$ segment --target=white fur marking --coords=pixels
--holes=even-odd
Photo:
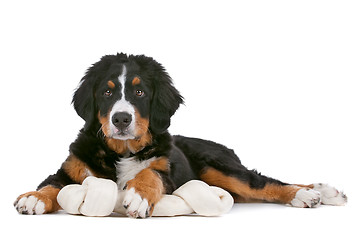
[[[135,110],[132,104],[125,99],[125,87],[127,70],[124,64],[123,66],[122,73],[119,77],[118,80],[120,83],[121,89],[121,93],[122,95],[120,100],[115,103],[111,110],[109,120],[109,124],[111,132],[113,138],[121,140],[134,139],[135,137]],[[114,125],[112,122],[112,118],[115,113],[117,113],[118,112],[125,112],[131,115],[132,116],[132,120],[130,124],[126,130],[126,135],[118,135],[116,134],[118,130]]]
[[[142,200],[141,196],[137,193],[136,193],[134,188],[129,189],[125,195],[125,196],[123,204],[126,206],[128,206],[127,211],[127,215],[136,218],[138,217],[138,211],[137,211],[142,201]]]
[[[33,196],[29,196],[27,199],[27,201],[25,203],[25,209],[30,215],[34,214],[34,209],[38,200],[37,198]]]
[[[45,211],[45,203],[40,200],[39,200],[36,205],[35,208],[35,214],[43,214]]]
[[[335,188],[327,184],[317,183],[319,184],[314,184],[314,190],[315,190],[321,193],[321,203],[327,205],[331,205],[338,206],[345,205],[347,202],[347,197],[343,192],[339,191]]]
[[[15,206],[19,213],[23,213],[21,212],[25,211],[25,205],[27,198],[28,197],[25,197],[21,198],[18,202],[16,206]]]
[[[145,218],[147,214],[146,213],[148,212],[149,208],[148,200],[147,199],[143,199],[143,200],[140,205],[137,211],[138,211],[138,216],[142,218]]]
[[[127,69],[125,65],[123,65],[122,72],[120,76],[119,75],[118,80],[120,83],[121,89],[122,99],[125,98],[125,86],[127,71]]]
[[[308,208],[318,207],[320,204],[320,193],[317,191],[310,189],[304,188],[300,188],[300,190],[298,190],[294,198],[291,202],[291,205],[295,207],[303,208],[310,207]]]
[[[124,199],[123,204],[127,208],[126,213],[129,217],[137,218],[138,217],[145,218],[147,212],[149,209],[148,199],[144,199],[137,193],[136,193],[134,188],[129,189],[131,190],[126,190]]]
[[[94,176],[92,172],[90,172],[92,171],[87,168],[85,168],[85,178],[89,176]]]
[[[32,215],[35,214],[43,214],[45,211],[45,204],[40,200],[34,196],[30,196],[28,197],[24,197],[20,199],[17,203],[15,207],[19,213],[23,213]]]

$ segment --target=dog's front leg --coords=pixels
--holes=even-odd
[[[38,186],[37,191],[28,192],[19,196],[14,203],[14,205],[17,211],[22,214],[31,214],[29,215],[38,214],[51,213],[61,209],[57,201],[57,196],[61,188],[69,184],[76,183],[81,183],[86,177],[90,176],[94,176],[102,177],[94,173],[86,163],[71,153],[70,155],[55,175],[51,175],[47,178]]]
[[[169,163],[167,158],[159,158],[151,163],[148,168],[146,168],[141,171],[132,179],[128,181],[124,189],[126,191],[123,203],[123,205],[125,208],[128,216],[136,218],[138,217],[143,218],[151,216],[155,206],[161,198],[163,194],[169,192],[169,184],[165,183],[169,179],[167,176],[169,169]]]

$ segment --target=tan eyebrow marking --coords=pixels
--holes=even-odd
[[[114,87],[115,89],[115,86],[114,81],[113,83],[110,79],[107,83],[108,86],[113,89]]]
[[[139,79],[141,78],[135,77],[134,78],[132,81],[132,85],[134,86],[140,84],[141,80]]]

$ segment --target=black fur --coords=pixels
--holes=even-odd
[[[233,151],[220,144],[205,140],[180,136],[174,136],[175,145],[182,150],[197,176],[201,175],[202,171],[210,167],[218,170],[224,173],[228,176],[232,176],[237,178],[244,182],[247,182],[251,188],[260,189],[264,187],[266,183],[274,183],[284,185],[282,182],[262,175],[255,170],[249,170],[241,164],[241,161]]]

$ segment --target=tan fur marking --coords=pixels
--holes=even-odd
[[[294,184],[294,185],[304,188],[308,188],[313,189],[314,188],[314,184],[307,185],[299,184]]]
[[[124,141],[125,140],[121,140],[110,138],[105,138],[107,144],[109,148],[119,154],[124,154],[129,151],[133,153],[139,152],[141,150],[146,146],[152,143],[151,133],[147,133],[138,139],[132,139]]]
[[[169,170],[169,161],[168,159],[164,157],[161,157],[156,160],[150,163],[149,168],[159,171],[161,171],[168,172]]]
[[[251,199],[263,200],[271,202],[290,203],[295,196],[296,192],[301,188],[293,185],[284,185],[286,186],[271,184],[266,184],[263,189],[253,189],[247,184],[241,181],[234,177],[230,177],[225,175],[221,172],[213,168],[209,168],[200,177],[200,179],[211,185],[219,186],[227,190],[240,196],[239,200],[243,201],[247,201]]]
[[[135,125],[136,130],[135,135],[139,137],[135,139],[124,140],[120,140],[108,137],[111,135],[110,129],[109,122],[110,113],[108,113],[106,117],[100,116],[100,112],[98,112],[98,119],[101,124],[101,128],[106,137],[105,139],[108,147],[114,151],[119,154],[124,154],[129,151],[135,153],[141,150],[146,146],[152,143],[152,136],[148,130],[149,126],[149,122],[148,118],[142,118],[139,113],[137,109],[135,109]]]
[[[232,194],[235,203],[261,203],[266,202],[266,201],[258,199],[253,199],[245,198],[236,194]]]
[[[106,117],[104,117],[100,115],[100,110],[98,113],[98,117],[99,121],[101,124],[102,125],[101,128],[103,132],[106,136],[109,136],[110,134],[109,117],[109,115],[108,113]]]
[[[119,154],[125,154],[128,150],[127,146],[126,141],[111,138],[107,138],[106,136],[105,140],[109,148]]]
[[[115,88],[115,85],[113,81],[109,80],[107,83],[108,87],[112,89]]]
[[[58,203],[57,200],[57,196],[60,190],[61,189],[59,189],[49,185],[42,188],[37,191],[34,191],[23,194],[18,197],[17,201],[24,197],[28,197],[33,196],[44,203],[45,205],[45,212],[43,213],[49,213],[54,212],[60,209],[61,208]]]
[[[127,140],[127,146],[129,150],[133,153],[139,152],[140,151],[146,146],[151,144],[152,142],[152,137],[150,133],[148,132],[147,132],[138,139],[133,139]]]
[[[165,191],[162,181],[159,176],[159,175],[149,168],[146,168],[138,173],[135,178],[127,182],[127,188],[128,190],[132,188],[134,188],[136,193],[137,193],[143,198],[147,199],[148,203],[151,208],[150,207],[149,215],[151,216],[154,209],[155,204],[161,199],[162,195]]]
[[[149,124],[149,119],[147,118],[142,118],[138,110],[135,107],[135,115],[136,123],[135,121],[136,129],[136,135],[139,136],[143,135],[148,132]]]
[[[151,144],[152,142],[152,137],[149,131],[148,132],[149,124],[149,119],[141,117],[137,109],[135,107],[135,117],[136,121],[135,124],[136,132],[136,136],[142,136],[138,139],[131,139],[127,141],[127,145],[129,149],[132,153],[135,153],[141,150],[146,146]]]
[[[140,78],[136,77],[132,80],[132,85],[134,86],[140,84],[141,81]]]
[[[70,177],[70,178],[76,182],[81,183],[82,183],[84,179],[90,175],[94,175],[90,170],[88,166],[82,161],[75,156],[74,155],[70,155],[67,160],[63,163],[62,167],[65,171]]]

